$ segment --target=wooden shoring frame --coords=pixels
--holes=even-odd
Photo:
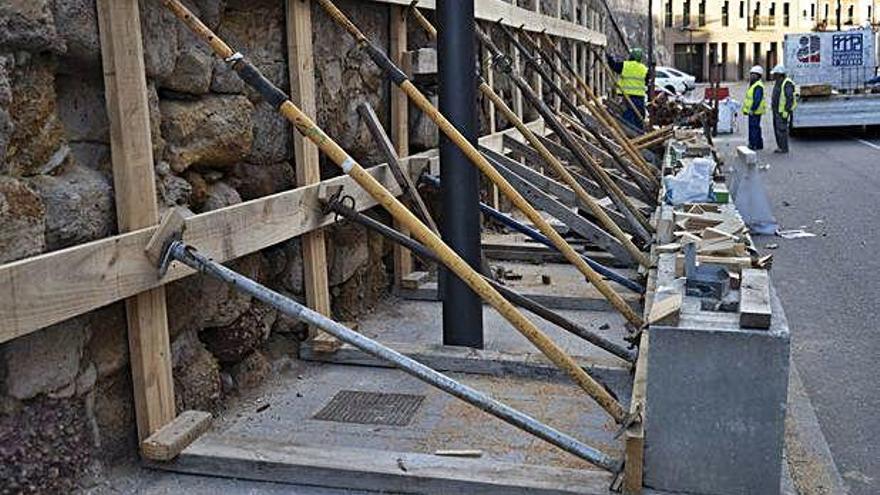
[[[160,280],[155,266],[147,258],[143,250],[158,227],[159,215],[156,195],[140,17],[136,0],[99,0],[97,4],[108,116],[110,120],[114,184],[120,234],[60,250],[0,265],[0,344],[121,300],[126,300],[136,416],[140,441],[174,423],[176,418],[164,285],[194,273],[188,268],[175,266]],[[345,193],[355,198],[358,211],[373,207],[377,203],[346,175],[321,182],[317,149],[298,136],[294,136],[298,188],[186,218],[185,240],[220,262],[232,260],[297,236],[303,236],[306,290],[309,307],[329,314],[329,293],[322,227],[332,224],[334,218],[321,212],[318,197],[327,187],[342,186]],[[290,82],[294,100],[308,111],[316,113],[309,0],[288,0],[287,30]],[[525,24],[530,30],[546,29],[548,34],[603,45],[606,36],[583,26],[495,0],[477,0],[476,18],[516,26]],[[408,157],[408,104],[402,95],[392,93],[392,134],[404,169],[409,173],[437,155],[431,152]],[[404,9],[410,0],[369,0],[376,3],[391,4],[391,59],[406,64],[406,20]],[[386,164],[368,171],[397,196],[401,192]],[[501,134],[516,131],[511,129],[482,138],[486,147],[501,142]],[[420,8],[435,9],[435,0],[422,0]],[[406,262],[401,262],[400,273],[405,273]]]

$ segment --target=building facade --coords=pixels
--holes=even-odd
[[[697,76],[699,80],[708,81],[713,66],[719,71],[722,80],[735,81],[747,78],[749,69],[754,65],[763,65],[767,71],[782,60],[784,34],[822,30],[848,29],[869,24],[876,26],[880,16],[876,12],[879,0],[654,0],[655,13],[662,28],[662,41],[670,54],[674,66]]]

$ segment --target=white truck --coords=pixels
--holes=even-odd
[[[784,35],[784,63],[789,75],[800,89],[799,104],[792,117],[792,129],[823,127],[880,125],[880,93],[873,93],[871,81],[877,78],[877,34],[870,29],[855,29],[847,31],[817,32]]]

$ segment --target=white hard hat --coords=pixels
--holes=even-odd
[[[773,67],[771,71],[771,75],[780,74],[785,74],[786,72],[784,65],[780,63]]]
[[[750,70],[750,74],[756,74],[762,76],[764,75],[764,71],[763,67],[759,65],[754,65]]]

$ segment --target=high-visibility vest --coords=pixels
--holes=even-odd
[[[645,97],[647,93],[646,82],[646,77],[648,73],[648,67],[640,62],[627,60],[623,63],[623,67],[618,82],[618,91],[624,95],[639,96]]]
[[[767,106],[766,103],[766,90],[763,81],[759,79],[749,87],[746,93],[743,104],[743,113],[746,115],[752,114],[751,109],[754,103],[754,96],[755,88],[760,87],[762,88],[762,97],[757,109],[754,113],[754,115],[763,115],[766,111]]]
[[[786,77],[781,83],[780,94],[778,102],[778,113],[783,119],[787,119],[790,113],[786,111],[787,99],[785,88],[787,84],[791,84],[793,89],[795,83],[790,78]],[[792,95],[791,112],[793,112],[797,106],[798,102],[798,98],[794,91],[792,91]]]

